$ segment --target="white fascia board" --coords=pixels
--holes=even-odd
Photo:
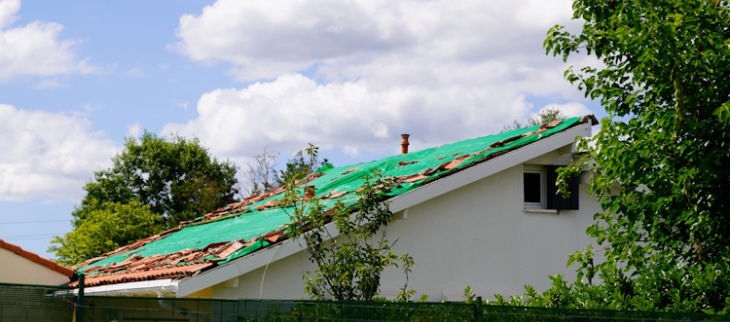
[[[198,291],[221,283],[245,274],[279,260],[297,253],[305,249],[306,242],[302,236],[298,238],[286,240],[279,244],[266,248],[207,271],[195,276],[184,279],[178,282],[177,287],[177,297],[184,297]],[[339,236],[339,230],[335,227],[334,223],[325,224],[325,241]]]
[[[584,123],[528,145],[519,148],[493,159],[450,175],[390,200],[390,208],[392,212],[399,212],[420,203],[464,186],[511,167],[517,165],[575,142],[577,137],[589,137],[591,133],[591,127],[590,123]],[[187,278],[178,282],[177,297],[183,297],[198,291],[240,276],[265,266],[270,263],[294,254],[304,249],[305,241],[301,238],[294,240],[287,240],[278,245],[266,248],[202,273],[196,276]],[[333,223],[329,223],[325,227],[333,239],[340,234]]]
[[[84,295],[103,296],[133,296],[166,294],[173,295],[177,292],[177,285],[179,281],[170,279],[166,279],[162,280],[156,280],[132,282],[99,286],[91,287],[86,287],[84,291]],[[78,294],[78,288],[73,290],[68,291],[69,293]]]

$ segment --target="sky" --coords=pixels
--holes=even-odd
[[[545,53],[542,46],[547,30],[556,23],[578,32],[583,22],[572,19],[571,0],[420,0],[180,0],[76,1],[0,0],[0,238],[52,259],[47,249],[53,236],[71,232],[71,212],[84,196],[83,185],[93,177],[93,172],[111,166],[111,158],[121,151],[125,139],[147,132],[198,138],[215,158],[235,161],[242,181],[245,164],[262,151],[279,153],[278,166],[309,143],[322,147],[320,154],[339,166],[385,157],[399,152],[400,133],[410,133],[411,151],[493,133],[515,120],[524,121],[545,108],[558,108],[570,117],[594,113],[600,118],[606,114],[597,102],[588,100],[562,76],[567,66],[596,65],[595,57],[577,56],[566,62]]]

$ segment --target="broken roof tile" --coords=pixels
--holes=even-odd
[[[286,186],[246,198],[242,201],[230,204],[157,235],[142,239],[97,258],[89,260],[75,267],[78,273],[87,274],[87,285],[92,286],[161,278],[184,278],[235,259],[265,247],[271,243],[279,243],[286,239],[285,229],[292,224],[286,209],[278,206],[278,196],[286,191]],[[571,119],[459,142],[364,163],[359,165],[325,169],[295,182],[296,185],[310,185],[323,192],[320,203],[325,206],[325,216],[334,212],[332,206],[337,202],[344,202],[346,206],[354,203],[358,197],[349,192],[360,191],[364,174],[373,169],[383,171],[384,178],[393,177],[395,183],[404,183],[385,193],[391,197],[405,193],[437,179],[465,169],[564,130],[582,122],[595,121],[594,117]]]
[[[353,167],[355,168],[352,168],[341,173],[343,175],[348,174],[352,172],[353,172],[359,168],[357,167]]]

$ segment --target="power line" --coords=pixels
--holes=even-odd
[[[44,220],[40,221],[31,221],[11,222],[0,222],[0,225],[21,224],[40,223],[62,222],[70,222],[70,220]]]
[[[3,238],[4,240],[17,241],[33,240],[46,239],[50,239],[54,237],[56,235],[46,235],[48,236],[36,237],[25,237],[7,238]]]
[[[55,233],[44,233],[42,234],[29,234],[21,235],[5,236],[1,236],[0,234],[0,238],[7,239],[16,238],[35,237],[50,236],[59,235]]]

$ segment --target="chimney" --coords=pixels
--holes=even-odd
[[[409,139],[410,134],[401,134],[402,140],[401,144],[402,148],[402,154],[404,154],[404,155],[408,153]]]
[[[315,191],[315,186],[311,185],[303,187],[305,188],[305,199],[308,200],[312,199],[314,197]]]

